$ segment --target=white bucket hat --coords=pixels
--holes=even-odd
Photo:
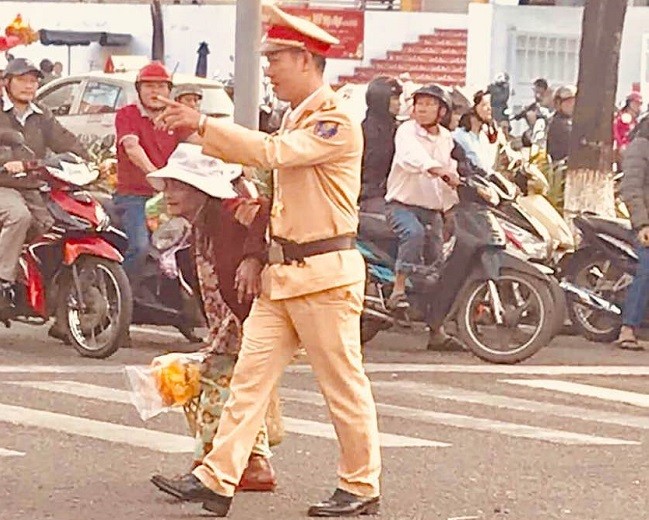
[[[223,199],[234,198],[238,196],[231,182],[241,176],[243,169],[242,165],[226,163],[218,159],[203,154],[201,146],[187,143],[180,143],[170,157],[166,166],[147,175],[148,182],[158,191],[164,190],[164,179],[175,179],[190,185],[212,197]]]

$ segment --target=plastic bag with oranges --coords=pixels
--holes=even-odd
[[[131,389],[131,399],[142,419],[146,420],[174,407],[186,405],[200,393],[201,383],[201,368],[205,355],[201,353],[172,353],[154,358],[149,367],[133,366],[124,367],[128,383]]]

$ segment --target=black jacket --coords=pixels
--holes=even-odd
[[[646,119],[637,125],[634,131],[632,140],[623,154],[623,166],[624,176],[621,183],[621,195],[629,210],[633,227],[639,230],[649,225],[649,119]]]
[[[366,95],[367,107],[366,117],[362,124],[364,143],[364,150],[362,162],[362,179],[361,200],[385,196],[387,178],[390,171],[395,150],[394,140],[396,131],[396,119],[389,111],[391,92],[390,86],[386,82],[376,81],[370,84]]]
[[[547,135],[547,151],[553,161],[559,161],[567,158],[569,154],[572,129],[572,117],[566,115],[562,113],[556,112],[552,118],[549,125]]]

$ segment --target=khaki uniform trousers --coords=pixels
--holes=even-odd
[[[244,470],[267,409],[272,389],[300,345],[304,346],[326,402],[339,440],[341,452],[338,472],[340,488],[358,496],[378,497],[381,462],[376,410],[369,380],[364,372],[360,343],[360,319],[364,297],[364,281],[354,284],[294,298],[275,300],[262,296],[256,300],[244,325],[243,343],[230,385],[231,395],[224,408],[217,434],[213,441],[213,449],[193,472],[205,485],[221,495],[232,496]]]
[[[32,224],[32,215],[24,199],[19,191],[10,188],[0,187],[0,279],[12,282],[15,281],[19,258],[29,230]]]

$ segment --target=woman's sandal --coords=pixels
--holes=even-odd
[[[638,343],[637,339],[624,339],[622,340],[616,340],[615,345],[619,348],[624,350],[635,351],[641,351],[645,350],[643,346]]]

